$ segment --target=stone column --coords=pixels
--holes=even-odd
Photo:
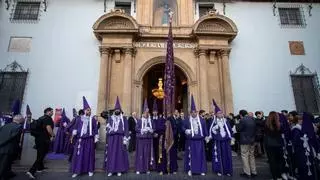
[[[107,79],[108,73],[108,68],[109,62],[108,64],[109,59],[109,55],[112,49],[104,47],[100,47],[101,58],[100,63],[100,69],[99,82],[98,97],[97,114],[99,114],[104,110],[107,108],[107,98],[108,100],[107,93],[107,87],[108,77]]]
[[[103,110],[107,109],[108,91],[107,89],[108,85],[108,78],[109,62],[110,58],[111,50],[112,49],[104,47],[100,47],[101,58],[100,65],[99,85],[98,94],[98,98],[97,113],[98,117]],[[100,127],[99,135],[102,142],[105,142],[105,131],[106,127],[105,120],[102,118],[98,118],[101,124],[101,129]]]
[[[209,104],[208,89],[207,72],[207,68],[208,62],[206,56],[206,51],[201,49],[200,48],[199,55],[199,65],[200,89],[200,105],[199,109],[204,109],[207,113],[209,109]]]
[[[122,98],[124,98],[120,101],[124,102],[122,104],[122,109],[126,115],[130,115],[131,111],[132,111],[131,107],[132,103],[131,98],[132,100],[132,61],[133,49],[131,48],[128,48],[124,49],[124,65],[123,78],[124,76],[123,84],[123,94]]]
[[[223,83],[224,95],[225,113],[230,113],[230,112],[234,113],[233,104],[233,98],[231,80],[230,76],[229,57],[230,49],[225,49],[221,51],[222,69]]]

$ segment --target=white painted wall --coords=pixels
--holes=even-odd
[[[94,36],[92,28],[93,23],[104,13],[103,1],[89,0],[76,0],[78,1],[56,0],[54,1],[49,1],[47,12],[42,12],[40,21],[36,24],[18,23],[13,23],[9,22],[10,12],[5,10],[4,3],[1,3],[0,14],[0,66],[1,68],[15,60],[30,71],[24,98],[24,105],[29,104],[33,113],[36,117],[42,114],[44,108],[48,106],[55,107],[65,107],[68,114],[71,116],[73,107],[76,106],[78,110],[82,105],[82,95],[86,95],[89,102],[95,113],[97,102],[97,94],[99,75],[100,55],[98,47],[99,43]],[[30,53],[15,53],[7,52],[10,36],[29,36],[33,38]]]
[[[25,92],[24,105],[29,104],[34,115],[38,116],[42,114],[42,110],[47,106],[56,107],[65,107],[71,117],[71,109],[75,106],[80,109],[82,95],[86,95],[95,113],[97,102],[97,91],[98,87],[100,55],[98,49],[99,44],[92,32],[92,26],[96,19],[104,14],[103,9],[103,1],[97,0],[77,0],[77,2],[64,0],[49,1],[47,12],[41,12],[41,19],[37,24],[15,23],[9,22],[10,12],[5,10],[4,3],[0,3],[0,69],[16,60],[25,68],[29,68],[30,74]],[[238,35],[232,44],[232,51],[230,56],[232,84],[233,88],[235,111],[245,108],[251,111],[260,110],[266,111],[286,109],[293,110],[295,106],[289,73],[303,63],[313,71],[320,72],[320,38],[319,34],[320,26],[319,20],[320,14],[320,6],[315,4],[312,11],[313,17],[308,17],[307,6],[304,4],[307,27],[303,29],[286,29],[279,27],[279,16],[273,16],[272,3],[233,3],[226,6],[226,15],[237,24],[239,31]],[[7,52],[10,36],[29,36],[33,38],[30,53],[15,53]],[[299,40],[304,41],[306,56],[290,56],[288,44],[290,40]],[[216,7],[222,14],[222,5],[217,3]],[[107,6],[109,10],[114,7],[111,0]]]
[[[307,26],[304,28],[281,28],[280,23],[279,16],[273,16],[272,3],[233,3],[226,6],[226,15],[234,21],[238,27],[239,33],[232,45],[232,51],[230,56],[231,76],[234,98],[235,113],[244,108],[250,111],[263,110],[266,112],[273,110],[279,111],[283,109],[291,110],[295,109],[295,105],[290,76],[290,71],[293,71],[302,63],[312,71],[320,72],[320,38],[319,34],[320,30],[320,25],[319,21],[320,15],[320,4],[313,4],[312,17],[309,17],[307,4],[303,4]],[[304,41],[306,55],[302,56],[291,56],[288,41],[296,41]]]

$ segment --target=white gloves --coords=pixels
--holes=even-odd
[[[149,128],[149,132],[152,133],[153,133],[153,129]]]
[[[191,129],[187,129],[186,131],[185,129],[185,134],[188,135],[192,134],[191,133]]]
[[[206,137],[205,138],[206,143],[209,143],[211,139],[212,138],[208,136]]]
[[[235,138],[232,137],[231,140],[230,144],[233,145],[235,144]]]
[[[123,140],[123,144],[126,145],[128,145],[129,141],[125,138]]]
[[[95,136],[94,142],[97,143],[99,141],[99,137],[100,136],[96,135]]]
[[[156,134],[155,132],[154,137],[157,138],[158,136],[157,132]]]
[[[67,127],[67,123],[65,121],[63,124],[64,127]]]

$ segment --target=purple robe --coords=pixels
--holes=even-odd
[[[143,120],[139,119],[136,124],[136,154],[135,167],[137,172],[146,173],[144,172],[150,171],[151,168],[154,167],[156,162],[154,161],[153,148],[153,133],[149,132],[146,132],[142,133],[142,121]],[[154,126],[151,121],[151,126],[149,122],[147,125],[147,127],[153,128]]]
[[[226,119],[223,120],[227,122],[223,125],[224,136],[222,136],[220,132],[221,132],[220,127],[217,129],[214,128],[219,126],[217,126],[217,121],[213,119],[210,130],[209,129],[212,139],[212,170],[214,173],[218,173],[226,175],[228,174],[232,175],[233,171],[232,162],[232,157],[231,146],[230,144],[232,135],[232,131],[231,127],[229,123]]]
[[[310,156],[306,156],[306,150],[303,144],[305,142],[301,139],[303,136],[303,134],[301,130],[301,126],[300,125],[296,125],[292,127],[292,131],[291,132],[294,156],[294,168],[298,170],[298,180],[316,180],[315,176],[314,167],[314,158],[315,158],[312,152],[311,151],[308,155]],[[310,166],[306,165],[308,161],[310,162]],[[311,148],[309,141],[308,144]]]
[[[88,124],[86,133],[82,135],[81,134],[83,123],[82,116],[81,118],[80,116],[76,118],[76,124],[73,133],[76,137],[76,139],[74,139],[75,143],[72,159],[71,168],[71,172],[74,174],[79,174],[83,173],[94,172],[95,166],[95,138],[97,138],[98,134],[96,119],[92,117],[92,134],[90,134],[90,126],[88,122]]]
[[[199,129],[198,133],[193,136],[190,134],[186,134],[185,154],[184,155],[184,168],[185,172],[191,171],[191,172],[196,174],[205,173],[207,172],[207,164],[205,155],[205,151],[204,140],[208,133],[207,130],[205,121],[201,118],[199,116],[202,130],[202,136]],[[191,129],[191,126],[189,118],[185,120],[182,129],[185,133],[187,129]]]
[[[104,167],[106,172],[111,173],[127,172],[129,169],[129,160],[128,155],[127,148],[124,142],[129,143],[129,138],[128,123],[127,119],[123,116],[123,124],[120,118],[120,120],[119,125],[117,130],[113,129],[114,128],[110,129],[113,125],[115,116],[111,116],[108,121],[107,129],[106,129],[108,141],[107,142],[105,150],[105,156]]]
[[[167,162],[166,158],[165,141],[165,120],[164,118],[160,118],[158,117],[157,119],[153,118],[152,120],[154,125],[154,129],[155,129],[154,133],[158,135],[156,138],[155,136],[153,140],[154,156],[156,164],[156,170],[159,172],[167,173]]]
[[[53,151],[53,152],[58,153],[64,153],[64,149],[65,143],[66,133],[65,128],[66,130],[66,126],[69,122],[69,119],[64,117],[63,117],[59,123],[60,124],[57,124],[58,129],[57,132],[56,137],[54,142]]]
[[[66,133],[65,137],[64,152],[64,153],[68,155],[72,155],[72,153],[74,149],[74,143],[72,144],[70,140],[71,140],[72,133],[75,127],[76,123],[76,118],[72,118],[74,119],[72,121],[68,123],[67,127],[65,129],[65,133]],[[69,161],[71,161],[71,158],[69,158]],[[75,136],[74,139],[75,141]]]

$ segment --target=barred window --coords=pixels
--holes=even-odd
[[[120,9],[124,10],[126,14],[131,15],[131,2],[115,2],[115,9]]]
[[[201,17],[205,15],[212,9],[213,5],[214,4],[199,4],[199,17]]]
[[[17,2],[16,7],[14,11],[13,18],[13,20],[38,20],[39,13],[40,9],[40,2]]]
[[[305,27],[306,25],[304,17],[303,9],[301,8],[278,8],[279,12],[280,20],[281,25],[286,26],[294,26]]]

